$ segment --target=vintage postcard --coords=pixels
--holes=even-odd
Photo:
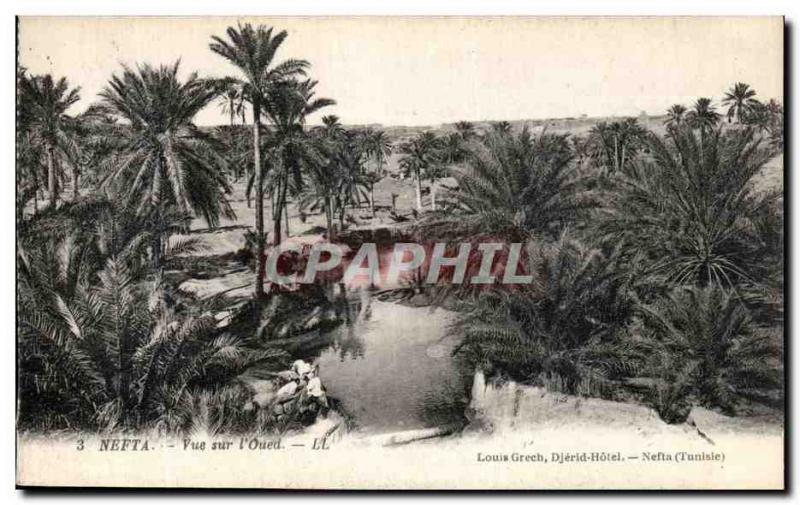
[[[461,490],[784,489],[784,20],[778,17],[20,17],[17,21],[16,226],[17,486],[393,490]]]

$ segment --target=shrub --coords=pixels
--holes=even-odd
[[[749,314],[742,304],[726,291],[715,287],[681,287],[675,289],[670,295],[651,305],[642,307],[640,312],[645,339],[650,341],[651,349],[648,367],[660,380],[661,389],[654,391],[656,397],[655,406],[662,414],[676,409],[683,410],[682,404],[692,404],[721,409],[724,413],[732,415],[736,413],[737,404],[748,391],[755,388],[772,388],[780,385],[775,365],[771,359],[779,354],[767,337],[755,331]],[[675,420],[668,416],[665,420]]]
[[[476,300],[464,304],[460,318],[451,330],[464,338],[456,351],[463,353],[477,366],[494,368],[518,380],[545,386],[569,393],[601,395],[611,392],[612,380],[633,373],[641,359],[635,346],[626,336],[626,326],[632,316],[634,300],[629,297],[629,278],[615,259],[605,257],[595,250],[588,250],[576,242],[563,238],[558,243],[541,247],[531,252],[534,283],[512,291],[495,290],[482,293]]]

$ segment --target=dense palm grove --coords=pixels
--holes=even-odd
[[[525,242],[534,283],[519,290],[447,291],[448,304],[461,312],[453,330],[462,340],[458,349],[472,364],[497,374],[562,392],[647,402],[668,422],[682,422],[693,404],[735,413],[745,402],[769,402],[781,397],[781,341],[783,318],[783,196],[754,188],[753,178],[783,147],[783,110],[779,102],[760,102],[751,87],[737,82],[723,98],[721,113],[707,97],[668,109],[664,135],[649,131],[634,118],[595,124],[586,135],[538,132],[499,121],[485,127],[466,122],[399,138],[377,128],[349,128],[329,114],[315,127],[306,120],[336,102],[316,95],[309,61],[277,58],[287,33],[245,23],[211,39],[209,55],[230,68],[229,78],[179,77],[180,65],[123,67],[114,72],[96,101],[78,115],[68,114],[81,92],[63,78],[18,71],[17,210],[19,425],[25,429],[154,429],[173,432],[204,428],[220,433],[272,428],[242,407],[248,392],[235,378],[254,364],[285,365],[287,353],[263,346],[255,334],[235,334],[219,325],[213,314],[226,306],[222,298],[190,299],[167,281],[164,271],[197,245],[187,232],[192,219],[201,218],[211,229],[236,216],[230,204],[233,183],[242,183],[256,216],[243,246],[256,259],[290,235],[289,208],[324,216],[326,237],[332,240],[352,226],[351,211],[365,206],[376,215],[375,186],[386,178],[390,157],[396,158],[400,176],[412,179],[416,199],[411,218],[390,214],[428,237],[457,240],[483,235]],[[254,304],[280,297],[265,280],[264,261],[254,261]],[[215,128],[198,128],[194,119],[203,108],[218,105],[230,122]]]

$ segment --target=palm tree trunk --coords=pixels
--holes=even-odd
[[[617,172],[619,168],[619,163],[618,152],[619,148],[618,143],[618,139],[616,135],[614,138],[614,171]]]
[[[272,242],[274,246],[279,245],[281,241],[282,231],[282,205],[276,205],[276,213],[273,217],[273,240]]]
[[[234,146],[234,127],[235,111],[232,104],[228,104],[231,105],[230,111],[229,124],[228,136],[229,142],[229,148],[233,152]],[[236,177],[238,181],[240,170],[236,168]]]
[[[704,165],[704,150],[706,134],[706,129],[703,125],[700,129],[700,161],[701,167],[703,163]]]
[[[432,178],[430,188],[431,186],[431,210],[436,211],[436,180]]]
[[[285,231],[287,238],[290,236],[289,218],[289,214],[288,209],[289,205],[288,198],[284,204],[284,223]]]
[[[252,167],[249,169],[247,169],[247,181],[245,190],[245,194],[247,206],[247,208],[251,208],[251,195],[252,187],[254,183],[255,172],[253,172]]]
[[[420,175],[418,170],[415,175],[415,182],[416,202],[417,210],[422,211],[421,185]]]
[[[325,211],[326,225],[328,239],[329,241],[333,240],[334,236],[334,232],[332,224],[332,215],[329,203],[326,203],[325,207]]]
[[[288,238],[289,229],[288,226],[288,194],[287,196],[288,188],[288,173],[284,174],[284,179],[281,190],[280,207],[282,213],[286,224],[284,232]]]
[[[257,298],[264,297],[265,260],[264,255],[265,246],[264,225],[263,190],[264,175],[261,166],[260,139],[260,104],[258,99],[253,99],[253,135],[254,157],[254,172],[256,180],[256,213],[255,220],[257,239],[256,266],[256,278],[254,294]]]
[[[334,226],[334,200],[332,195],[328,195],[326,198],[326,215],[327,225],[328,231],[329,241],[335,239],[336,233]]]
[[[273,214],[273,245],[277,246],[281,243],[282,231],[282,212],[284,204],[283,199],[283,177],[278,177],[278,187],[275,193],[275,198],[277,199],[273,204],[274,213]]]
[[[56,184],[55,163],[53,151],[53,147],[48,145],[47,150],[48,181],[49,203],[51,208],[55,208],[57,203],[57,191]]]
[[[376,214],[375,212],[374,197],[374,183],[370,182],[369,204],[372,217],[374,218]]]

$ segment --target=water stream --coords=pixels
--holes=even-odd
[[[445,310],[404,306],[398,303],[378,301],[362,296],[350,321],[329,332],[326,340],[329,344],[308,357],[318,364],[322,381],[329,394],[339,400],[360,431],[366,433],[382,433],[437,426],[462,421],[467,402],[468,372],[451,353],[457,341],[445,332],[454,314]]]

